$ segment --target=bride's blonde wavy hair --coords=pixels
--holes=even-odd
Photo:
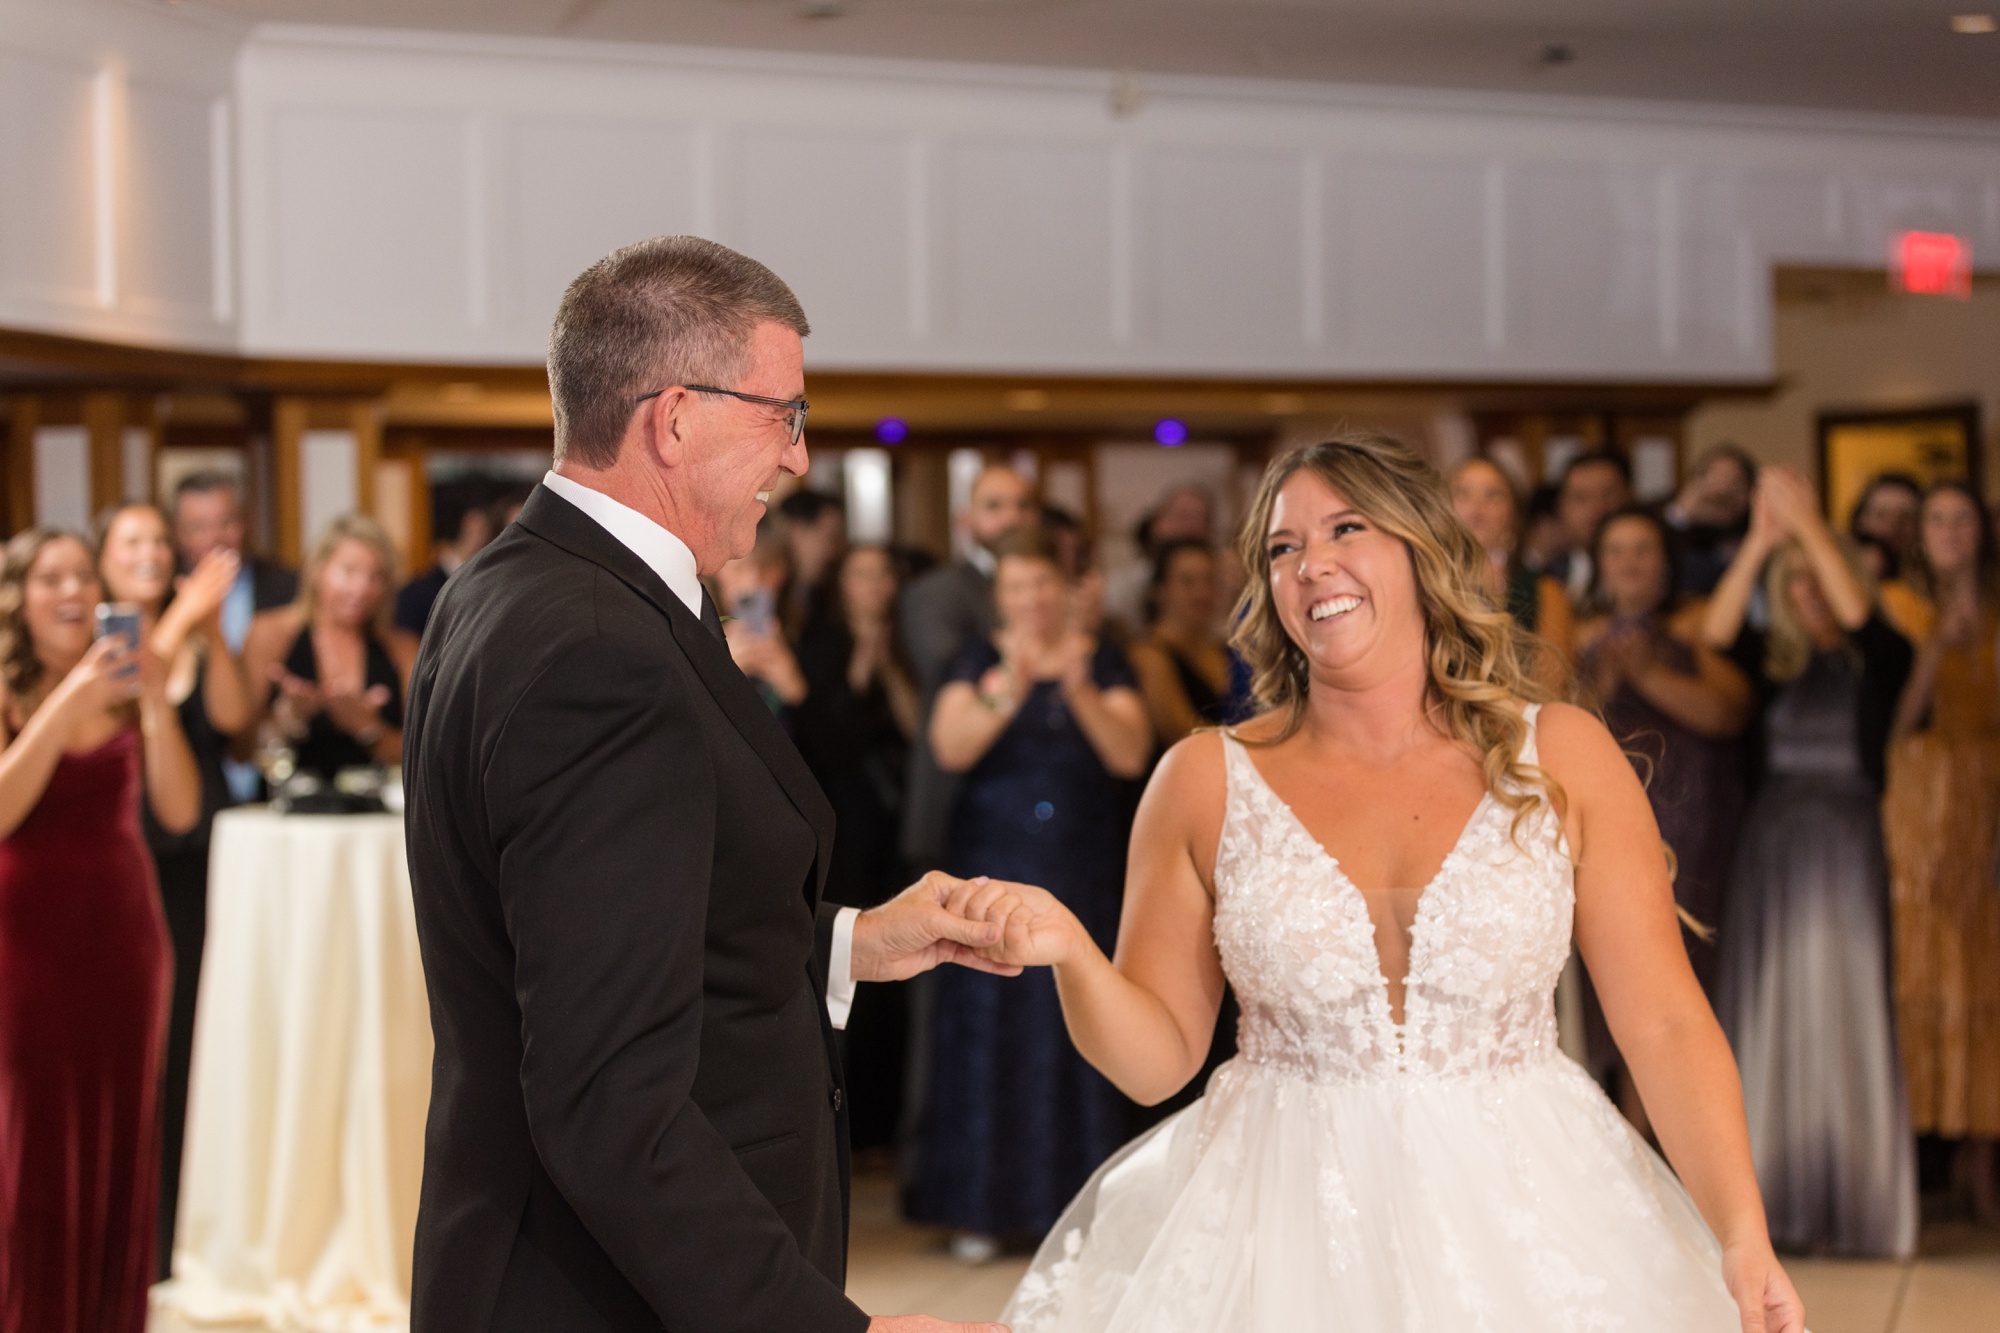
[[[1506,611],[1493,607],[1483,584],[1484,550],[1454,513],[1443,474],[1404,444],[1388,435],[1359,431],[1293,450],[1270,463],[1238,537],[1239,553],[1249,576],[1237,607],[1231,645],[1249,666],[1259,714],[1276,712],[1283,719],[1279,733],[1259,743],[1272,745],[1295,734],[1303,722],[1309,689],[1309,662],[1283,627],[1272,594],[1268,532],[1272,511],[1281,488],[1298,472],[1311,471],[1378,528],[1402,541],[1409,553],[1425,629],[1429,682],[1427,707],[1441,731],[1479,753],[1487,790],[1514,814],[1513,829],[1542,802],[1561,799],[1561,788],[1541,767],[1520,761],[1528,727],[1517,702],[1545,702],[1550,695],[1525,670],[1533,642]]]

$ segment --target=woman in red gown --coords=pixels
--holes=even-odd
[[[143,1333],[154,1259],[158,1092],[172,960],[139,819],[142,790],[161,826],[185,831],[199,816],[199,776],[174,709],[166,702],[163,667],[147,653],[131,654],[116,636],[92,644],[99,580],[84,542],[67,533],[31,529],[8,542],[0,568],[0,956],[0,1333]]]

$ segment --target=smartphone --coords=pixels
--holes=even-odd
[[[101,638],[116,636],[124,639],[127,654],[136,654],[140,645],[141,625],[141,608],[136,604],[127,602],[99,603],[96,609],[96,637]],[[135,658],[118,675],[125,677],[135,675],[139,669]]]
[[[775,631],[775,594],[769,587],[757,587],[742,594],[733,600],[731,610],[733,617],[743,622],[754,635],[768,637]]]

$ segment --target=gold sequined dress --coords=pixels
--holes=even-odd
[[[2000,616],[1989,610],[1972,645],[1943,653],[1927,728],[1890,746],[1883,814],[1891,883],[1898,1019],[1914,1130],[1952,1137],[2000,1137],[2000,883],[1996,883],[1996,834],[2000,831]],[[1934,628],[1936,609],[1904,585],[1885,586],[1881,599],[1890,619],[1921,649]]]

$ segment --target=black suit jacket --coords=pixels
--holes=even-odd
[[[565,500],[538,487],[515,525],[458,572],[440,596],[414,672],[404,754],[409,854],[436,1049],[415,1255],[412,1333],[596,1332],[847,1333],[868,1321],[843,1295],[847,1177],[843,1099],[823,994],[834,907],[818,904],[833,835],[831,811],[798,754],[721,643],[631,551]]]

